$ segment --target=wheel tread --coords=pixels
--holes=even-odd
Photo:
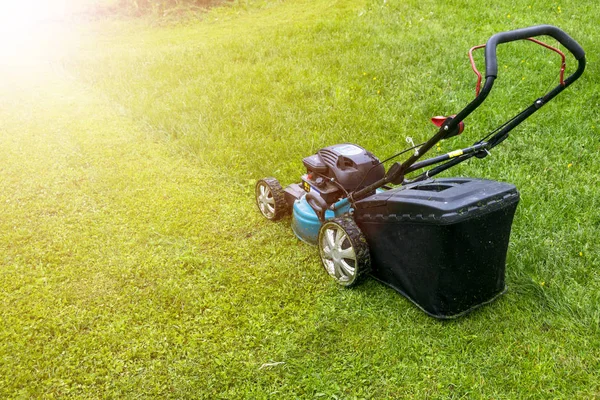
[[[256,193],[262,181],[269,187],[275,203],[273,217],[269,218],[263,214],[266,218],[271,220],[276,221],[284,217],[289,212],[287,203],[285,198],[285,194],[283,189],[281,185],[277,179],[272,177],[268,177],[259,180],[256,185],[256,189],[255,191]],[[260,207],[258,204],[258,197],[256,202],[260,212]]]
[[[340,217],[337,217],[329,221],[334,223],[341,227],[344,230],[354,249],[356,257],[355,270],[355,275],[353,280],[349,282],[338,281],[339,284],[346,287],[352,287],[361,283],[370,273],[372,269],[369,248],[366,238],[354,220],[354,219],[349,216],[344,216]],[[323,230],[322,226],[319,236],[319,249],[321,252],[321,239]],[[321,257],[323,265],[326,270],[323,258]]]

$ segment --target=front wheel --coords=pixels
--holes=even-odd
[[[288,213],[288,207],[285,198],[284,191],[276,178],[265,178],[258,181],[255,188],[256,203],[260,211],[263,215],[266,218],[273,221],[278,220]]]
[[[356,285],[366,277],[371,270],[371,263],[368,244],[364,235],[351,217],[339,217],[324,223],[320,228],[318,242],[319,250],[323,266],[329,275],[340,285],[346,287],[351,287]]]

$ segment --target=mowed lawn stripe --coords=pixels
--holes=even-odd
[[[274,224],[268,230],[254,228],[260,220],[250,200],[250,186],[231,185],[222,171],[210,171],[126,117],[103,97],[54,70],[35,67],[12,73],[17,87],[6,84],[0,94],[1,109],[0,152],[0,328],[0,394],[29,396],[127,392],[159,394],[171,390],[174,377],[169,376],[169,362],[187,364],[186,356],[193,348],[191,379],[206,379],[205,367],[196,364],[209,361],[217,348],[228,348],[235,335],[223,338],[223,329],[244,323],[246,317],[237,314],[234,304],[261,302],[262,297],[237,295],[236,285],[240,280],[261,287],[260,281],[273,279],[268,260],[304,258],[311,249],[298,245],[291,236],[284,242],[291,248],[282,256],[269,238],[288,229]],[[266,241],[261,254],[248,249]],[[275,289],[286,298],[300,288],[287,292]],[[249,214],[249,225],[238,223]],[[181,352],[182,343],[193,343]]]

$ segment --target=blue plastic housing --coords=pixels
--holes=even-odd
[[[316,214],[303,195],[300,199],[295,201],[293,206],[292,221],[292,230],[299,239],[311,245],[317,245],[319,232],[321,224]],[[329,220],[350,212],[351,210],[349,199],[345,198],[334,204],[334,210],[326,210],[325,215],[325,220]],[[375,193],[384,193],[385,189],[377,189]]]
[[[304,194],[304,196],[294,202],[292,218],[292,230],[299,239],[311,245],[316,245],[318,241],[318,236],[321,223],[316,214],[307,201]],[[335,204],[335,211],[330,210],[326,210],[325,215],[325,219],[328,220],[346,213],[350,212],[350,205],[347,199],[344,199]]]

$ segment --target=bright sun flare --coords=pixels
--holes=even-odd
[[[28,1],[14,0],[0,0],[0,62],[8,62],[15,59],[30,56],[33,51],[43,48],[49,41],[49,27],[65,18],[67,11],[67,0],[32,0]]]

